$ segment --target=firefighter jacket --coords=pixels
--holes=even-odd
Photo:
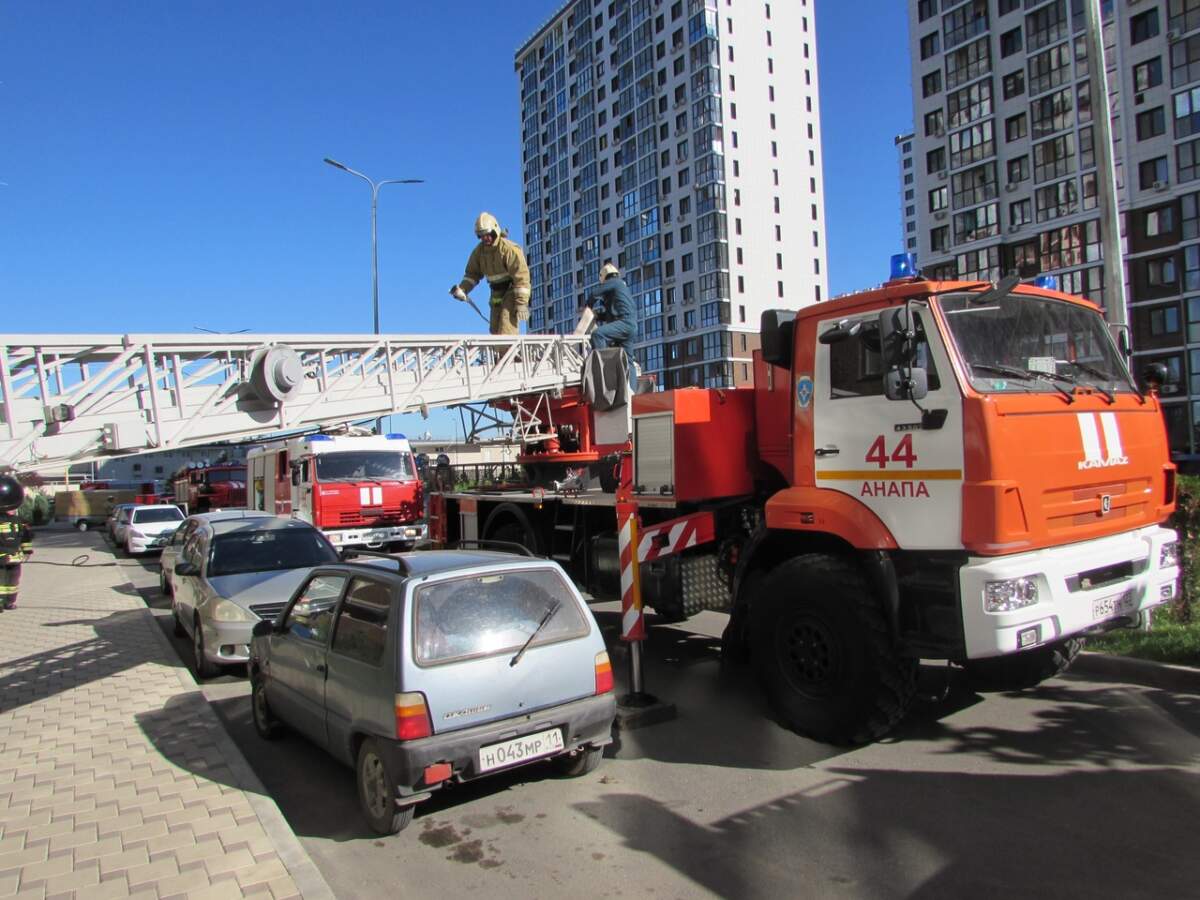
[[[17,565],[25,561],[26,557],[32,552],[32,532],[28,527],[14,516],[0,513],[0,565]]]
[[[519,308],[528,308],[531,291],[530,272],[521,246],[500,235],[490,247],[482,242],[475,247],[468,260],[460,288],[468,293],[482,280],[486,278],[491,289],[490,303],[494,306],[500,305],[506,298]]]
[[[604,281],[593,296],[589,305],[593,307],[600,322],[624,321],[629,323],[636,329],[637,318],[633,300],[624,279],[618,276],[613,276]]]

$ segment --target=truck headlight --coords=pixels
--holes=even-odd
[[[1025,576],[1017,578],[985,582],[985,612],[1007,612],[1031,606],[1038,602],[1038,590],[1036,577]]]
[[[223,598],[217,598],[210,604],[209,611],[213,621],[225,623],[248,622],[256,621],[257,617],[234,602]]]
[[[1178,566],[1180,561],[1179,548],[1179,541],[1171,541],[1164,544],[1161,549],[1159,563],[1160,568],[1165,568]]]

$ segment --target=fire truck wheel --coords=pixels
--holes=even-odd
[[[864,743],[879,738],[892,729],[906,713],[915,691],[917,660],[901,658],[893,644],[882,609],[857,568],[845,559],[810,553],[790,560],[773,569],[749,614],[753,664],[778,715],[785,726],[820,741],[836,744]]]
[[[964,664],[972,689],[979,691],[1012,691],[1032,688],[1041,682],[1064,672],[1071,664],[1086,643],[1084,638],[1074,637],[1033,649],[1001,657],[970,661]]]

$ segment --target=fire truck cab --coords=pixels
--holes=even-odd
[[[250,486],[248,507],[302,519],[321,529],[336,547],[358,546],[407,548],[426,537],[424,518],[424,489],[409,442],[403,434],[371,435],[339,435],[315,434],[274,442],[254,448],[246,455]]]

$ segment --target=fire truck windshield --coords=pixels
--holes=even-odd
[[[1076,386],[1090,388],[1106,395],[1135,390],[1108,332],[1106,324],[1098,312],[1064,301],[1013,293],[997,301],[980,305],[973,303],[973,295],[965,294],[939,298],[953,343],[968,374],[972,388],[983,393],[1012,392],[1055,392],[1070,394]]]
[[[315,456],[317,480],[325,482],[348,481],[399,481],[410,480],[415,478],[410,454],[391,451],[347,451],[343,452],[322,453]]]
[[[211,483],[238,481],[244,482],[246,479],[246,471],[243,469],[239,470],[222,470],[209,472],[206,479]]]

